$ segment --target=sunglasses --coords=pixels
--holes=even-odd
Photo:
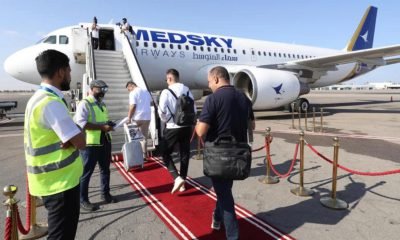
[[[106,93],[108,91],[108,87],[95,87],[98,88],[102,93]]]

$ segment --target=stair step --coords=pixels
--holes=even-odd
[[[103,78],[107,79],[111,78],[118,79],[122,78],[125,79],[130,79],[130,74],[128,73],[96,73],[96,77],[99,79]]]
[[[123,57],[95,57],[95,62],[100,61],[106,62],[119,61],[123,62],[125,61]]]
[[[123,52],[121,51],[106,51],[102,50],[98,51],[99,50],[95,50],[94,53],[95,58],[97,56],[116,56],[123,57]]]
[[[95,61],[96,69],[98,65],[99,66],[102,67],[102,66],[113,67],[118,66],[123,67],[127,67],[126,63],[124,62],[115,62],[99,61]]]
[[[96,75],[103,74],[126,74],[130,76],[129,71],[126,69],[120,70],[122,71],[117,71],[113,70],[100,68],[101,69],[96,69]]]
[[[96,71],[102,70],[117,71],[129,71],[127,66],[125,65],[121,65],[117,64],[113,65],[101,63],[100,64],[96,63]]]

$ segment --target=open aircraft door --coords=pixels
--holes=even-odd
[[[76,63],[81,64],[85,64],[86,62],[86,48],[88,37],[88,33],[87,29],[81,27],[79,28],[72,28],[72,35],[71,33],[72,38],[71,41],[74,58]]]

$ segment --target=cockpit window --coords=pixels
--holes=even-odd
[[[52,44],[56,44],[57,39],[55,35],[52,35],[48,37],[42,42],[45,43]]]
[[[35,43],[37,44],[42,43],[45,38],[41,38],[40,40]]]
[[[59,44],[68,44],[69,40],[69,38],[68,37],[64,35],[60,35],[59,38]]]

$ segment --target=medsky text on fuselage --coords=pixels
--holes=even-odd
[[[170,32],[154,31],[149,31],[142,29],[138,29],[136,33],[137,36],[137,40],[149,41],[151,36],[151,41],[158,42],[170,43],[181,44],[189,43],[193,45],[200,46],[204,45],[208,46],[223,47],[232,48],[232,39],[228,38],[216,37],[202,36],[190,34],[186,35],[179,33]]]

